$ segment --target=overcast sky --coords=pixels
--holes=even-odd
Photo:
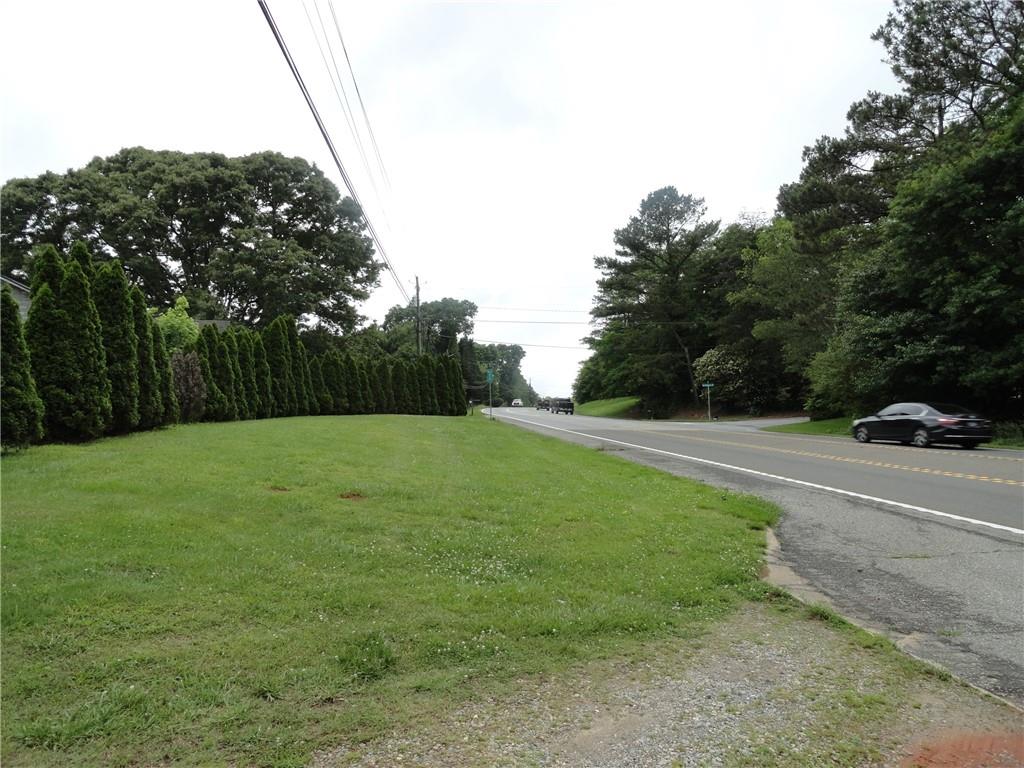
[[[880,45],[870,40],[891,5],[881,0],[441,3],[332,0],[391,182],[390,189],[365,169],[317,47],[319,9],[343,75],[345,65],[326,0],[268,0],[399,277],[411,294],[414,275],[420,276],[422,299],[463,298],[478,303],[477,340],[522,343],[527,351],[522,370],[541,394],[566,396],[586,351],[580,348],[595,288],[594,256],[613,253],[612,231],[625,224],[648,192],[667,185],[706,199],[710,216],[728,223],[746,212],[772,214],[779,185],[798,178],[802,148],[823,134],[840,134],[849,104],[870,90],[895,91]],[[3,5],[0,69],[2,76],[1,179],[65,170],[131,146],[240,155],[269,149],[310,159],[343,189],[338,173],[255,0],[178,0],[174,2],[59,2],[7,0]],[[402,298],[386,274],[362,313],[377,321]],[[522,324],[497,320],[560,321]]]

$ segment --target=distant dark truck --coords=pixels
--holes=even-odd
[[[574,415],[574,404],[572,400],[567,398],[552,398],[550,401],[549,411],[553,413],[566,413],[570,415]]]

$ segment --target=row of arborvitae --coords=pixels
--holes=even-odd
[[[415,360],[358,360],[337,351],[310,358],[298,336],[295,320],[280,316],[261,333],[243,327],[220,332],[211,324],[199,331],[183,309],[184,301],[155,323],[138,288],[131,287],[117,260],[94,266],[85,244],[76,243],[66,260],[52,247],[41,248],[34,263],[28,320],[22,329],[16,302],[5,287],[2,298],[2,382],[0,439],[5,449],[21,447],[40,440],[71,441],[152,428],[182,421],[219,421],[301,415],[383,413],[462,415],[467,411],[460,369],[456,360],[426,357]],[[162,326],[167,329],[169,343],[165,343]]]

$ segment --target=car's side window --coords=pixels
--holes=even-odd
[[[901,413],[899,404],[887,407],[878,413],[879,416],[892,416]]]

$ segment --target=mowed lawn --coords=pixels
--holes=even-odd
[[[524,675],[559,671],[579,661],[631,652],[645,641],[693,635],[740,601],[764,590],[757,578],[766,525],[776,517],[773,506],[483,419],[384,416],[303,418],[186,426],[76,446],[40,446],[2,459],[3,764],[10,767],[184,764],[303,765],[317,749],[365,740],[409,727],[477,697],[510,689]]]

